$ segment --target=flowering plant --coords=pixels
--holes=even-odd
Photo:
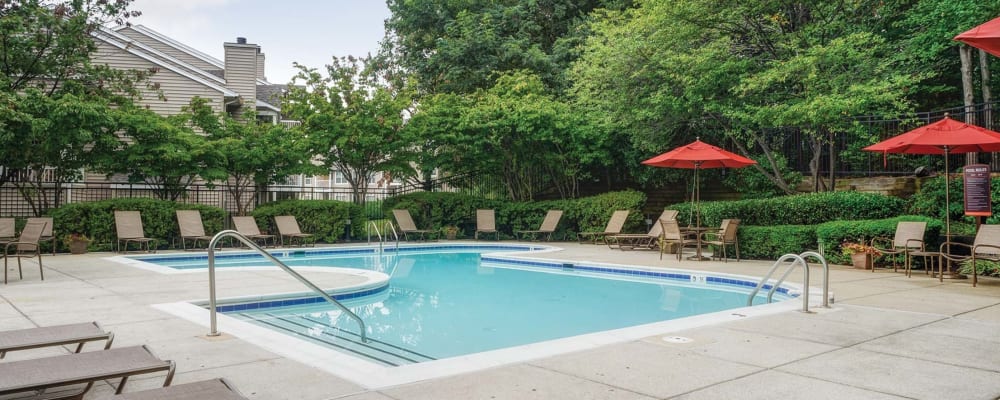
[[[67,243],[78,242],[82,241],[83,242],[89,242],[92,240],[84,234],[80,233],[72,233],[68,235],[67,235],[65,239],[66,244]]]
[[[848,242],[844,242],[841,246],[843,253],[848,255],[859,254],[877,254],[878,252],[876,248],[872,246],[861,243]]]

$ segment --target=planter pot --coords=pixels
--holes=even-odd
[[[452,231],[448,230],[450,231],[445,231],[445,236],[447,240],[452,240],[456,239],[457,233],[457,231]]]
[[[84,254],[88,252],[88,248],[89,242],[87,241],[72,241],[68,243],[68,246],[71,254]]]
[[[859,269],[872,269],[872,258],[871,254],[863,253],[851,254],[852,262],[854,268]]]

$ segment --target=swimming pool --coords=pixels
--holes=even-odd
[[[524,251],[543,249],[539,246],[437,246],[404,247],[380,256],[371,248],[305,251],[279,251],[277,255],[290,265],[316,267],[322,265],[379,271],[389,276],[388,284],[370,285],[338,294],[341,300],[367,323],[370,343],[360,343],[355,322],[310,294],[280,298],[221,301],[219,311],[232,318],[231,325],[262,329],[296,339],[293,346],[301,348],[303,343],[352,356],[358,362],[385,368],[405,369],[413,364],[440,364],[442,360],[468,358],[470,354],[488,354],[507,349],[526,348],[563,339],[593,335],[743,307],[756,281],[701,273],[523,258]],[[204,268],[203,256],[136,256],[132,258],[179,270]],[[217,254],[219,268],[233,268],[248,265],[266,265],[248,254]],[[788,288],[779,288],[779,297],[788,298]]]

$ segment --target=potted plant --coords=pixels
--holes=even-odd
[[[844,242],[841,246],[843,253],[851,257],[853,266],[858,269],[872,269],[872,256],[878,253],[877,249],[873,246],[862,243],[850,242]]]
[[[83,254],[87,253],[88,246],[91,241],[92,240],[82,233],[72,233],[65,238],[64,242],[69,249],[71,254]]]
[[[452,240],[456,239],[459,228],[455,226],[445,226],[443,229],[446,239],[451,240]]]

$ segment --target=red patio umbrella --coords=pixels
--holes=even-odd
[[[946,186],[946,234],[950,236],[950,219],[947,211],[950,206],[949,179],[948,155],[953,154],[975,152],[995,152],[1000,151],[1000,133],[995,132],[987,129],[955,120],[946,115],[941,120],[915,129],[864,148],[862,150],[887,153],[920,154],[943,154],[945,158]]]
[[[642,164],[659,167],[695,169],[694,187],[695,207],[697,218],[696,224],[700,227],[700,210],[698,206],[700,199],[700,191],[698,187],[698,170],[705,168],[740,168],[757,163],[753,160],[703,142],[698,139],[696,141],[643,161]]]
[[[994,55],[1000,58],[1000,18],[997,18],[973,28],[954,37],[954,40],[960,41],[977,48],[981,49]]]

